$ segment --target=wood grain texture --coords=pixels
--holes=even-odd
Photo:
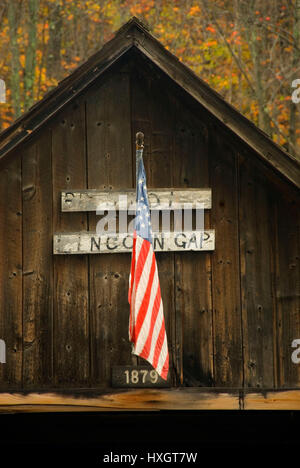
[[[275,332],[274,328],[276,312],[276,307],[273,298],[273,286],[274,276],[272,271],[273,267],[274,243],[274,214],[270,186],[257,174],[256,169],[247,159],[240,164],[239,222],[241,269],[241,289],[243,324],[244,358],[244,383],[246,387],[266,387],[270,388],[275,386],[274,360]]]
[[[182,383],[188,386],[199,385],[208,386],[213,384],[213,353],[211,278],[211,254],[205,252],[191,253],[175,253],[176,308],[176,319],[177,339],[176,343],[182,355],[182,364],[183,370]],[[193,186],[196,182],[204,186],[209,186],[207,129],[204,123],[192,113],[182,100],[178,100],[176,104],[176,126],[174,168],[174,183],[179,186]],[[204,220],[206,228],[210,227],[210,213],[207,212]]]
[[[296,390],[288,390],[284,391],[274,392],[270,391],[263,394],[261,393],[250,393],[244,396],[244,410],[300,410],[300,391]]]
[[[233,148],[225,144],[226,136],[219,127],[211,127],[210,132],[210,173],[213,198],[211,215],[212,219],[211,224],[213,228],[218,227],[216,231],[216,249],[212,258],[212,289],[214,344],[214,365],[215,385],[220,386],[224,385],[241,386],[243,382],[243,365],[241,319],[240,282],[239,249],[238,226],[237,176],[236,171],[236,154]]]
[[[117,411],[149,411],[172,410],[287,410],[291,411],[300,409],[300,391],[294,389],[283,391],[265,391],[264,393],[254,392],[242,394],[242,390],[233,391],[229,389],[219,389],[199,388],[189,389],[184,388],[180,389],[147,389],[120,391],[98,394],[88,395],[83,393],[76,395],[71,393],[59,394],[54,392],[42,393],[32,393],[25,395],[18,393],[0,393],[0,413],[48,412]]]
[[[232,394],[225,392],[221,393],[209,392],[209,388],[204,391],[194,388],[189,391],[176,389],[168,390],[148,389],[119,391],[98,395],[100,396],[86,397],[78,395],[64,395],[52,393],[41,394],[37,393],[33,393],[28,395],[12,394],[0,394],[0,412],[11,411],[35,411],[38,407],[40,411],[71,411],[75,410],[88,411],[146,411],[169,410],[196,410],[221,409],[236,410],[240,409],[240,400],[238,392]]]
[[[88,188],[103,190],[116,190],[122,187],[132,187],[132,150],[130,112],[130,85],[129,74],[121,71],[110,75],[108,80],[91,89],[86,99],[87,121]],[[128,291],[130,264],[131,256],[117,254],[112,256],[93,256],[89,261],[91,332],[91,376],[95,385],[100,384],[111,385],[111,365],[136,364],[136,358],[131,355],[131,348],[128,337],[129,314]],[[90,212],[89,217],[89,230],[95,231],[97,221],[101,218]]]
[[[22,326],[22,206],[21,183],[21,160],[20,155],[12,155],[12,159],[0,172],[0,338],[4,340],[6,345],[6,364],[0,364],[0,388],[9,388],[15,386],[22,387],[22,362],[23,348],[22,337],[23,333]]]
[[[95,190],[77,191],[63,191],[61,201],[62,211],[97,211],[122,210],[136,210],[136,205],[135,201],[136,197],[136,190],[125,189],[118,191],[103,191]],[[165,188],[163,189],[152,189],[148,190],[148,195],[149,205],[151,210],[164,210],[184,209],[185,204],[191,204],[193,209],[199,208],[207,209],[211,208],[211,189],[196,189],[192,188],[184,190],[174,188]]]
[[[299,205],[293,197],[287,196],[278,196],[276,199],[276,238],[277,242],[276,249],[276,300],[277,304],[278,356],[278,387],[288,387],[293,386],[300,387],[300,364],[293,363],[291,357],[294,348],[291,347],[293,339],[300,339],[300,214]]]
[[[51,133],[49,129],[45,129],[33,142],[26,147],[22,155],[23,222],[23,340],[24,344],[23,363],[23,379],[25,388],[40,387],[52,383],[53,373],[53,267],[51,251],[52,245],[52,196]]]
[[[57,385],[87,385],[89,381],[90,362],[89,357],[89,327],[88,298],[89,292],[87,258],[83,256],[59,256],[53,258],[54,264],[54,321],[53,325],[54,341],[54,377]],[[86,214],[76,213],[61,213],[60,198],[61,190],[69,186],[86,189],[86,155],[85,122],[85,108],[84,101],[75,102],[62,113],[53,125],[52,132],[53,195],[53,231],[71,229],[87,229],[87,223]]]

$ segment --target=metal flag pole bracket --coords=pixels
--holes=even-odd
[[[137,132],[136,135],[136,189],[138,185],[138,168],[140,159],[142,158],[144,146],[144,134],[141,132]]]

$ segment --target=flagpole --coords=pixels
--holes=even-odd
[[[142,157],[144,146],[144,134],[141,132],[137,132],[136,135],[136,190],[137,192],[138,182],[138,170],[139,162]]]
[[[136,135],[136,209],[137,211],[138,193],[138,174],[139,162],[142,157],[144,145],[144,134],[141,132],[137,132]],[[134,349],[134,343],[132,343],[132,353]],[[136,359],[136,364],[137,362],[137,357]]]
[[[137,132],[136,137],[136,210],[135,227],[133,239],[132,255],[128,296],[130,307],[129,330],[129,339],[133,345],[132,353],[146,360],[154,367],[163,380],[167,380],[169,369],[169,355],[160,287],[156,262],[152,241],[152,236],[150,210],[147,193],[145,170],[142,163],[142,159],[144,144],[144,136],[143,132]]]

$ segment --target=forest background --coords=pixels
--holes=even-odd
[[[106,42],[114,36],[114,32],[132,16],[136,16],[144,22],[151,32],[167,48],[234,106],[292,154],[300,159],[300,130],[299,105],[291,99],[293,91],[292,81],[300,78],[300,0],[84,0],[0,0],[0,78],[6,83],[6,103],[0,103],[0,130],[7,128],[10,124],[94,53]]]

